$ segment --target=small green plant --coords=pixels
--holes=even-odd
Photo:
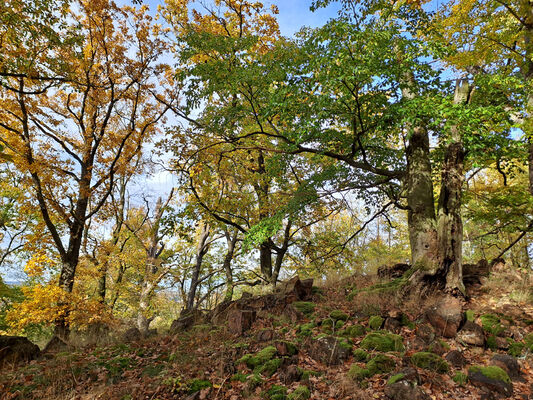
[[[206,380],[205,380],[196,379],[189,381],[187,385],[188,390],[188,394],[192,394],[204,389],[212,387],[212,383]]]
[[[464,373],[460,371],[456,372],[453,378],[453,381],[457,383],[458,385],[462,386],[466,384],[467,380],[467,375]]]

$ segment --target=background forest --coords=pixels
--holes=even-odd
[[[122,6],[108,0],[7,0],[0,4],[0,250],[0,334],[22,334],[38,341],[104,327],[136,326],[145,335],[150,328],[166,329],[175,318],[193,310],[205,310],[249,292],[260,293],[293,276],[320,278],[375,273],[380,266],[408,262],[414,267],[410,281],[420,291],[428,287],[464,295],[462,264],[505,257],[507,267],[527,276],[531,271],[533,216],[533,3],[521,0],[453,0],[445,2],[363,0],[338,2],[339,14],[316,28],[303,28],[290,38],[280,35],[277,6],[243,0],[168,0],[151,10],[140,2]],[[516,299],[531,301],[533,294],[529,286],[513,292]],[[316,10],[334,1],[318,0],[308,5]]]

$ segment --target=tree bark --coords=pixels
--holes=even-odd
[[[224,260],[223,264],[223,268],[225,272],[226,278],[226,290],[224,298],[225,301],[231,301],[233,297],[234,287],[233,272],[231,266],[238,237],[238,232],[235,228],[233,235],[231,235],[227,230],[225,233],[227,245],[227,251]]]
[[[194,308],[196,296],[197,291],[199,283],[199,278],[201,270],[203,259],[208,250],[207,240],[210,234],[210,228],[207,223],[203,223],[197,247],[196,255],[196,259],[188,295],[187,300],[185,311],[192,311]]]

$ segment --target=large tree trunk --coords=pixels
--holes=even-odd
[[[225,233],[227,244],[227,251],[224,260],[223,264],[223,268],[225,272],[226,278],[226,290],[224,298],[225,301],[231,301],[233,297],[234,287],[233,272],[231,266],[238,237],[238,232],[236,228],[232,236],[227,230]]]
[[[272,283],[272,274],[273,270],[272,265],[272,254],[273,244],[270,238],[260,244],[260,270],[264,278],[270,283]]]
[[[456,125],[451,128],[450,141],[446,150],[442,171],[442,177],[438,208],[439,263],[439,274],[446,279],[446,290],[451,291],[459,290],[463,295],[465,292],[462,273],[462,251],[463,227],[461,215],[462,193],[462,187],[464,180],[464,150],[460,125]],[[457,80],[454,98],[454,104],[464,104],[468,103],[471,91],[471,86],[467,80]]]
[[[147,335],[151,321],[154,320],[152,316],[148,317],[150,303],[150,299],[152,295],[154,287],[150,282],[143,282],[141,289],[139,303],[139,308],[137,314],[137,327],[143,336]]]

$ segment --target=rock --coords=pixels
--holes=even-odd
[[[449,350],[449,346],[444,341],[440,340],[436,340],[429,345],[427,350],[432,353],[442,356],[444,354]]]
[[[286,296],[295,296],[293,301],[302,300],[307,300],[312,297],[312,293],[313,279],[308,279],[301,281],[297,275],[291,279],[285,282],[280,283],[276,288],[276,292],[281,293]]]
[[[142,338],[142,334],[139,329],[135,327],[131,327],[124,332],[122,336],[122,341],[125,342],[134,342],[139,340]]]
[[[457,350],[451,350],[445,357],[446,361],[448,361],[453,367],[458,369],[462,368],[467,364],[467,360],[461,352]]]
[[[369,350],[376,350],[381,352],[396,351],[400,351],[400,352],[405,350],[402,340],[401,336],[390,333],[385,333],[371,332],[361,341],[360,346],[361,348]]]
[[[30,361],[38,357],[40,353],[40,350],[38,346],[34,344],[25,337],[17,336],[8,336],[0,335],[0,367],[1,367],[9,363],[16,363],[22,361]]]
[[[424,343],[428,345],[435,340],[436,336],[434,330],[430,324],[424,323],[426,324],[422,324],[417,327],[415,333],[417,337],[421,339]]]
[[[520,366],[517,360],[513,357],[509,355],[503,354],[497,354],[492,357],[490,364],[502,368],[507,373],[511,380],[515,380],[520,379],[521,375]]]
[[[455,337],[462,322],[463,317],[462,306],[460,300],[452,296],[448,296],[441,299],[437,305],[429,309],[426,313],[426,317],[428,321],[435,329],[437,334],[449,338]]]
[[[282,383],[286,385],[289,385],[295,382],[300,380],[302,376],[302,372],[298,367],[298,366],[294,364],[290,364],[292,365],[289,365],[285,368],[279,373],[279,377]]]
[[[233,334],[237,335],[241,335],[250,328],[256,317],[256,313],[255,310],[232,310],[228,315],[228,331]]]
[[[296,346],[292,343],[285,341],[277,341],[275,344],[277,351],[280,356],[292,356],[298,353],[298,350]]]
[[[483,283],[481,278],[485,278],[489,276],[490,272],[490,266],[486,259],[482,259],[476,264],[463,264],[463,281],[466,286],[470,286]]]
[[[437,372],[442,373],[448,372],[449,367],[446,361],[441,357],[436,354],[428,352],[419,352],[412,355],[411,358],[412,363],[417,367]]]
[[[394,333],[398,333],[400,331],[402,323],[398,320],[399,319],[388,317],[385,320],[384,324],[383,329],[390,331]]]
[[[389,399],[394,400],[430,400],[430,397],[419,386],[413,385],[409,382],[405,380],[400,381],[392,384],[385,387],[385,394]]]
[[[369,319],[369,327],[373,330],[379,330],[382,326],[384,322],[384,319],[380,316],[371,316]]]
[[[506,338],[500,337],[495,337],[495,343],[497,348],[501,350],[508,350],[510,345],[508,340]]]
[[[485,343],[485,336],[483,328],[477,324],[473,322],[467,320],[461,330],[457,333],[457,341],[470,345],[479,346],[483,346]]]
[[[312,341],[310,345],[309,354],[312,358],[327,365],[338,365],[348,358],[352,352],[352,346],[340,339],[332,336],[323,336],[325,337],[320,337]]]
[[[497,366],[482,367],[478,366],[469,367],[468,374],[468,380],[475,386],[483,388],[491,392],[497,392],[506,396],[512,396],[513,392],[513,387],[510,379],[507,373],[501,368]]]
[[[45,353],[55,353],[68,350],[69,346],[64,340],[59,337],[55,335],[54,335],[46,345],[43,350],[42,352]]]
[[[418,373],[416,369],[411,367],[408,367],[403,369],[399,372],[403,375],[403,379],[417,384],[420,384],[420,378]]]
[[[284,309],[282,315],[286,316],[291,322],[291,323],[295,323],[299,321],[305,317],[305,315],[301,312],[296,309],[292,304],[288,304]]]
[[[265,342],[273,340],[274,336],[274,330],[270,329],[263,329],[259,331],[256,336],[256,340],[259,342]]]
[[[169,330],[169,334],[173,335],[186,330],[190,328],[195,324],[203,320],[203,314],[199,311],[193,310],[195,311],[182,312],[179,318],[173,321]]]
[[[384,265],[378,268],[378,277],[382,279],[389,279],[398,278],[404,275],[410,268],[410,264],[401,263],[397,263],[390,267]]]
[[[497,258],[493,260],[492,260],[490,264],[490,270],[496,272],[502,272],[504,271],[506,267],[506,263],[504,259],[502,258]]]

